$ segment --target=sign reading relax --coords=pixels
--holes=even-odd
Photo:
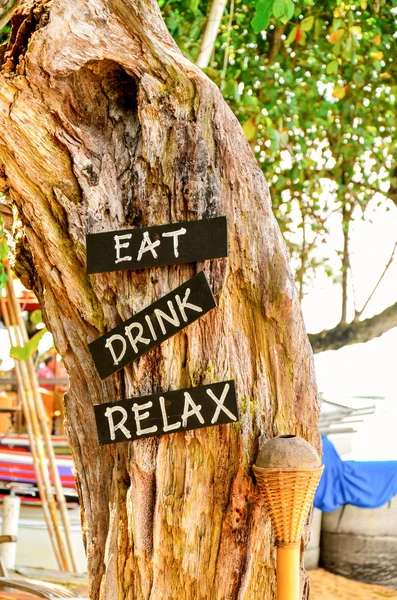
[[[87,259],[87,273],[93,273],[133,269],[184,263],[223,257],[228,256],[227,237],[227,218],[223,216],[214,218],[188,222],[182,222],[157,226],[91,234],[86,235]]]
[[[216,306],[216,302],[204,272],[201,272],[171,292],[109,332],[89,344],[89,349],[101,378],[105,378],[128,364],[195,321]]]
[[[239,417],[234,381],[229,381],[169,392],[94,406],[98,433],[98,440],[101,445],[172,433],[238,421]]]

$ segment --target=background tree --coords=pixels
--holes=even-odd
[[[368,296],[357,306],[354,291],[355,278],[350,261],[352,230],[355,222],[368,220],[375,205],[380,212],[397,210],[397,164],[394,108],[396,95],[396,42],[395,38],[397,3],[383,0],[369,3],[363,0],[354,4],[333,0],[319,4],[310,1],[268,0],[252,3],[241,0],[214,0],[210,3],[200,0],[160,0],[160,5],[170,31],[185,54],[192,60],[207,68],[206,72],[221,88],[225,98],[239,118],[252,147],[270,183],[274,210],[287,242],[301,300],[314,283],[319,271],[324,271],[341,288],[340,321],[334,329],[310,336],[314,352],[339,348],[347,344],[367,341],[397,326],[397,301],[374,316],[371,301],[382,288],[382,282],[395,257],[395,245],[390,241],[389,258],[373,282],[368,282]],[[331,236],[340,238],[339,248],[328,243]],[[18,3],[10,2],[6,5],[14,10]],[[9,30],[7,26],[2,35],[7,37]]]
[[[318,446],[317,425],[318,412],[311,350],[305,331],[282,237],[272,213],[266,183],[239,125],[214,84],[182,55],[163,24],[157,4],[151,0],[136,3],[129,0],[28,0],[15,15],[0,74],[0,137],[1,187],[14,208],[16,271],[35,291],[70,376],[70,391],[65,398],[67,428],[76,468],[81,502],[92,599],[121,599],[250,600],[274,598],[274,555],[269,524],[262,506],[255,502],[250,467],[257,454],[259,440],[294,431]],[[236,380],[241,414],[241,423],[98,448],[92,404],[229,379]],[[87,276],[85,265],[85,233],[211,216],[228,215],[230,258],[191,265]],[[100,381],[87,344],[205,268],[218,301],[218,308],[117,374]],[[304,580],[303,597],[308,598],[308,584]]]
[[[353,3],[331,0],[324,2],[281,0],[261,0],[257,3],[231,0],[224,15],[206,72],[220,87],[224,96],[242,123],[246,135],[270,184],[274,210],[288,245],[301,299],[319,271],[324,269],[341,288],[341,320],[336,328],[310,337],[315,352],[369,340],[397,326],[397,302],[372,318],[368,318],[370,302],[382,279],[382,270],[363,304],[356,307],[354,297],[354,277],[350,264],[350,243],[352,222],[365,218],[368,208],[377,203],[379,211],[397,211],[397,164],[395,106],[397,93],[396,26],[397,3],[380,0],[373,2],[362,0]],[[194,61],[206,27],[207,3],[182,0],[160,1],[168,27],[183,51]],[[341,243],[336,255],[328,243],[331,226],[333,235],[339,228]],[[392,243],[386,271],[393,259],[395,247]]]

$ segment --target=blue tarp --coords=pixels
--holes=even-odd
[[[345,504],[351,504],[363,508],[378,508],[390,501],[393,496],[397,494],[397,461],[368,462],[342,461],[331,441],[324,435],[323,440],[323,463],[325,467],[320,483],[315,495],[314,506],[325,512],[333,511]]]

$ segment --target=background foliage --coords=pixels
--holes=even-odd
[[[331,330],[331,337],[311,340],[316,351],[371,339],[397,325],[397,301],[380,314],[376,326],[362,317],[397,253],[397,240],[384,271],[360,307],[356,306],[350,256],[352,226],[355,220],[368,219],[376,207],[383,211],[397,211],[397,163],[395,107],[397,94],[397,0],[358,0],[353,3],[336,0],[315,1],[310,0],[158,0],[167,26],[182,51],[195,63],[204,32],[208,31],[210,9],[215,3],[223,13],[206,73],[220,88],[226,100],[239,119],[270,186],[274,212],[286,239],[301,299],[321,269],[341,287],[340,329]],[[5,43],[10,32],[10,18],[19,8],[21,0],[0,0],[0,42]],[[347,330],[348,295],[353,295],[354,315]],[[0,224],[0,253],[5,248]],[[0,288],[5,274],[0,270]],[[362,323],[360,336],[356,327]]]
[[[397,169],[395,103],[397,95],[396,0],[358,0],[354,3],[331,0],[319,3],[308,0],[261,0],[257,3],[244,0],[231,0],[225,11],[207,74],[219,85],[225,98],[240,121],[271,187],[274,210],[288,244],[301,297],[319,267],[341,284],[341,322],[346,320],[349,255],[349,233],[353,219],[362,219],[370,202],[374,201],[392,211],[397,205]],[[182,50],[191,60],[195,60],[210,4],[202,0],[159,0],[168,27]],[[327,251],[330,219],[339,226],[341,243],[336,257]],[[356,318],[363,312],[356,308]]]

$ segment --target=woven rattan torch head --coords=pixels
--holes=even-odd
[[[253,469],[259,489],[270,517],[278,546],[299,546],[305,523],[311,507],[316,489],[320,480],[323,469],[320,457],[310,444],[300,437],[294,436],[281,436],[271,440],[260,451]]]

